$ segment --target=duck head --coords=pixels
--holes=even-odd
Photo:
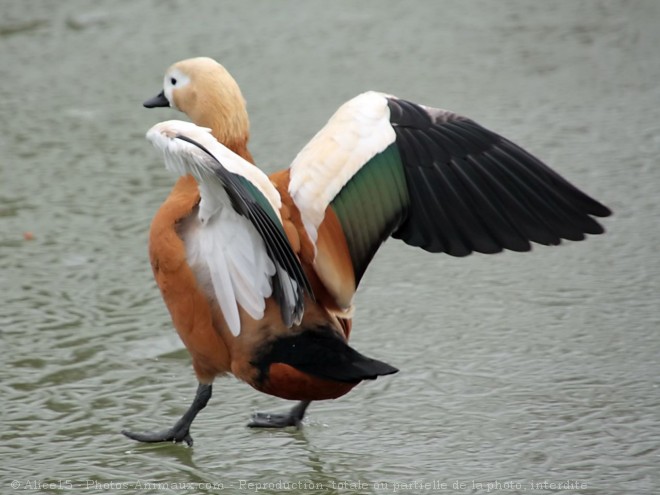
[[[249,122],[245,101],[238,85],[234,79],[222,65],[209,57],[199,57],[179,61],[168,68],[163,79],[163,90],[156,96],[144,102],[146,108],[165,107],[172,107],[186,114],[197,126],[210,128],[217,140],[231,148],[246,147],[249,136]]]

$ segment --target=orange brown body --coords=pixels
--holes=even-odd
[[[189,168],[195,176],[182,176],[156,214],[150,229],[149,252],[154,276],[180,338],[188,350],[200,385],[193,405],[171,430],[154,434],[124,434],[139,441],[192,441],[188,431],[193,418],[208,403],[214,378],[229,372],[263,393],[303,402],[282,418],[260,415],[252,426],[298,426],[309,401],[339,398],[362,381],[397,372],[391,365],[363,356],[348,346],[354,295],[365,271],[381,243],[391,236],[428,251],[463,257],[473,252],[528,251],[533,243],[556,245],[563,239],[576,240],[605,231],[592,217],[610,215],[609,209],[592,199],[517,145],[469,119],[449,111],[420,105],[382,93],[366,92],[345,103],[299,154],[289,168],[267,177],[255,168],[248,148],[249,122],[244,99],[235,81],[221,65],[208,57],[180,61],[167,70],[161,94],[144,103],[146,107],[171,106],[188,115],[195,125],[174,120],[155,125],[146,136],[163,151],[169,169]],[[200,237],[226,231],[205,222],[227,211],[226,224],[249,236],[251,253],[266,254],[272,263],[271,292],[243,307],[228,296],[262,279],[232,279],[231,286],[215,284],[218,271],[200,261],[214,257]],[[223,246],[230,238],[203,237]],[[228,277],[236,266],[226,264]],[[231,290],[218,292],[220,286]]]

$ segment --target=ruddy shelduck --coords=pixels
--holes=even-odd
[[[521,147],[469,119],[446,110],[428,107],[378,92],[366,92],[345,103],[300,152],[289,167],[268,177],[254,165],[248,148],[249,124],[245,102],[237,83],[219,62],[204,57],[179,61],[166,71],[162,93],[144,103],[147,108],[170,106],[186,114],[191,122],[169,121],[155,125],[146,135],[161,154],[168,169],[181,176],[157,213],[150,229],[149,250],[153,272],[178,334],[189,351],[199,384],[193,404],[171,429],[149,433],[123,433],[142,442],[191,442],[190,425],[210,399],[214,377],[231,373],[259,391],[279,397],[302,401],[286,414],[255,414],[249,426],[264,427],[299,426],[310,401],[341,397],[360,382],[397,372],[396,367],[364,356],[348,345],[354,296],[367,267],[381,244],[390,236],[428,251],[463,257],[473,252],[492,254],[504,250],[529,251],[532,243],[556,246],[562,239],[577,240],[605,231],[593,217],[608,217],[610,210],[575,187]]]

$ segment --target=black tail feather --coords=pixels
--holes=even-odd
[[[329,328],[309,329],[295,335],[276,339],[254,364],[265,374],[272,363],[281,363],[289,365],[301,371],[320,378],[349,383],[354,383],[364,380],[372,380],[380,376],[396,373],[399,370],[384,362],[364,356],[352,348]]]

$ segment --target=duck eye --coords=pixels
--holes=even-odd
[[[176,85],[177,80],[175,80],[177,79],[172,77],[170,80],[170,81],[172,85]]]

